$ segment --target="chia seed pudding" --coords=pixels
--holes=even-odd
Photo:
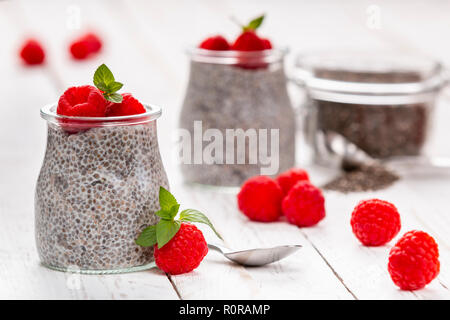
[[[103,273],[131,271],[146,267],[153,259],[153,249],[137,246],[134,241],[143,228],[158,221],[157,217],[154,213],[159,210],[158,195],[160,185],[168,189],[167,177],[160,157],[157,139],[156,119],[160,114],[160,108],[148,109],[147,113],[136,116],[121,117],[123,121],[104,118],[75,132],[67,128],[68,124],[57,119],[53,109],[46,107],[42,110],[43,117],[48,120],[48,133],[46,153],[37,183],[35,202],[35,219],[36,239],[39,256],[44,265],[57,270],[79,270],[86,273]]]
[[[237,52],[225,52],[229,55],[222,56],[216,52],[210,53],[217,56],[207,56],[204,52],[200,54],[196,52],[191,53],[190,76],[180,118],[180,128],[187,130],[194,137],[194,121],[202,121],[203,132],[209,129],[218,129],[225,138],[227,129],[242,129],[246,131],[250,129],[267,129],[268,135],[268,149],[270,154],[270,129],[279,129],[279,167],[277,173],[291,168],[295,162],[295,116],[287,90],[286,81],[283,65],[283,54],[275,50],[266,50],[262,57],[260,52],[247,54],[260,55],[252,65],[247,59],[243,64],[242,58],[236,57]],[[181,168],[186,182],[218,186],[239,186],[247,179],[253,176],[261,174],[261,169],[264,165],[259,157],[257,163],[249,164],[249,154],[251,153],[249,139],[245,139],[245,164],[228,164],[224,163],[204,164],[182,164]],[[226,150],[224,141],[223,146],[224,158],[232,153],[232,157],[236,159],[239,152],[235,142],[233,150]],[[203,141],[202,150],[208,143]]]
[[[374,158],[384,159],[395,156],[416,156],[421,154],[428,138],[432,113],[437,95],[443,84],[443,74],[441,65],[434,61],[419,57],[388,55],[388,56],[369,54],[354,55],[341,53],[334,56],[330,54],[320,54],[314,57],[304,56],[299,57],[297,64],[301,80],[305,85],[308,95],[306,133],[308,141],[313,147],[317,162],[326,163],[332,156],[325,151],[331,149],[326,145],[328,133],[337,133]]]

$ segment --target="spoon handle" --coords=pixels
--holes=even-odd
[[[227,253],[229,250],[228,248],[221,246],[222,245],[208,243],[208,247],[213,250],[217,251],[223,254]]]

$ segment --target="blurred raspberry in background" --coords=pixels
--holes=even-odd
[[[102,47],[102,41],[97,34],[89,32],[79,37],[72,42],[69,47],[70,52],[73,58],[77,60],[81,60],[89,58],[101,51]]]

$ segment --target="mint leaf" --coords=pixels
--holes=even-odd
[[[104,64],[101,64],[97,69],[94,74],[94,76],[93,81],[97,88],[98,84],[102,82],[107,86],[111,83],[115,81],[114,77],[112,73],[108,67]]]
[[[104,82],[100,82],[96,84],[96,87],[100,90],[104,92],[108,91],[108,87]]]
[[[157,241],[156,232],[156,225],[151,225],[143,230],[135,242],[138,245],[145,247],[149,247],[155,245]]]
[[[170,220],[174,220],[174,219],[178,212],[180,206],[179,204],[175,204],[177,205],[173,205],[169,210],[166,210],[162,209],[154,213],[163,219]]]
[[[173,205],[169,211],[169,213],[171,217],[172,221],[175,218],[179,210],[180,204],[175,204],[177,205]]]
[[[197,210],[191,209],[186,209],[186,210],[181,211],[179,220],[181,221],[185,221],[202,223],[208,225],[221,240],[223,240],[223,239],[220,234],[216,231],[214,227],[210,221],[204,214]]]
[[[180,228],[180,224],[181,225],[180,221],[174,221],[166,220],[162,219],[156,226],[156,236],[158,247],[159,248],[161,248],[171,240],[176,234]]]
[[[123,86],[123,84],[119,82],[116,82],[114,77],[112,73],[108,67],[104,63],[98,67],[94,74],[93,82],[96,87],[103,92],[103,95],[105,99],[114,103],[121,103],[123,99],[122,95],[117,93]]]
[[[166,211],[170,211],[173,206],[178,204],[178,203],[174,196],[167,190],[161,186],[159,192],[159,202],[161,209]]]
[[[173,220],[173,219],[169,211],[165,210],[161,210],[163,209],[160,210],[156,212],[155,213],[155,214],[163,219],[168,220]]]
[[[250,22],[248,25],[243,28],[245,32],[246,31],[251,30],[255,30],[259,28],[261,25],[265,17],[265,15],[263,15],[261,16],[256,18],[251,21]]]
[[[111,93],[115,92],[119,90],[123,87],[123,84],[119,82],[112,82],[107,85],[107,91]],[[105,91],[104,89],[103,91]]]
[[[105,99],[114,103],[121,103],[123,99],[123,96],[121,94],[115,93],[110,94],[106,93],[102,94],[104,95]]]

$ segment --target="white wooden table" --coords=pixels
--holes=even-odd
[[[222,194],[184,187],[171,155],[173,147],[171,132],[175,128],[187,78],[188,64],[183,52],[186,45],[198,42],[204,35],[221,31],[228,36],[236,35],[237,29],[227,18],[232,15],[244,20],[263,12],[269,13],[262,31],[280,45],[289,45],[292,52],[321,48],[344,47],[408,50],[429,54],[450,64],[450,46],[446,35],[450,27],[450,1],[348,1],[344,3],[333,1],[152,1],[0,1],[0,151],[0,298],[63,299],[325,299],[450,299],[450,177],[406,178],[384,191],[344,195],[333,192],[326,192],[327,218],[316,227],[300,229],[284,222],[268,224],[249,222],[236,208],[235,194]],[[304,245],[303,249],[287,259],[263,268],[245,268],[227,262],[215,252],[210,252],[198,269],[188,274],[170,277],[156,269],[138,273],[104,276],[81,276],[52,271],[40,266],[34,243],[34,187],[45,150],[46,124],[39,116],[39,110],[43,105],[55,101],[67,86],[88,84],[96,67],[103,62],[110,66],[118,80],[125,83],[124,90],[133,92],[140,100],[163,106],[164,113],[158,124],[161,150],[173,191],[183,206],[196,208],[205,212],[223,235],[228,245],[238,248],[292,243]],[[394,202],[401,212],[403,225],[400,235],[414,227],[433,234],[440,247],[442,269],[439,277],[423,290],[412,292],[398,290],[390,280],[387,270],[388,253],[392,244],[377,248],[365,248],[358,243],[352,234],[349,223],[350,213],[359,199],[378,197]],[[98,58],[81,63],[74,62],[67,56],[67,43],[78,31],[69,28],[78,9],[81,14],[81,29],[91,27],[99,32],[105,40],[105,50]],[[26,69],[19,64],[16,51],[21,40],[31,32],[46,44],[49,62],[45,68]],[[436,124],[437,135],[433,141],[431,152],[450,156],[449,139],[450,97],[445,91],[439,102]],[[320,183],[335,173],[308,166],[314,182]],[[369,13],[380,9],[381,25],[367,24]],[[213,235],[204,228],[207,239],[213,239]],[[287,65],[292,63],[292,53]]]

